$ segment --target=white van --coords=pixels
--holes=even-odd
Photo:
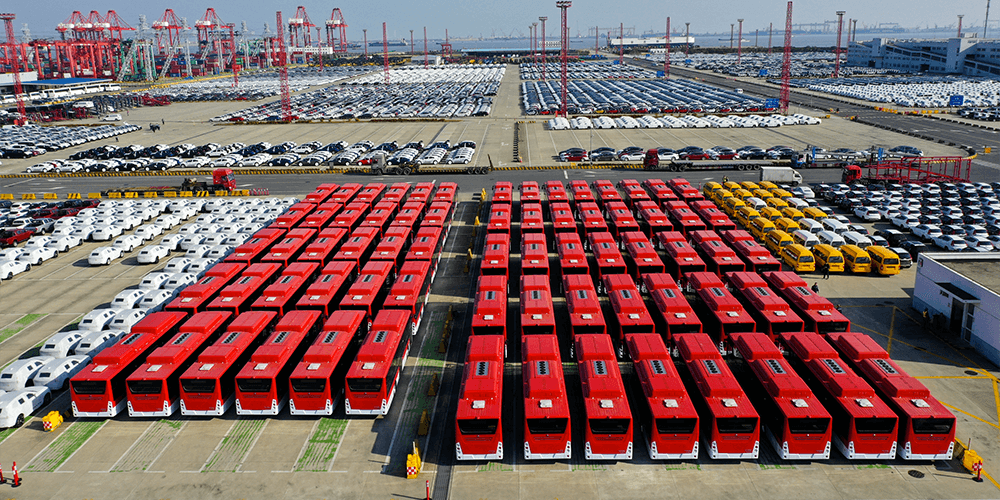
[[[43,365],[53,359],[51,356],[38,356],[30,358],[17,360],[13,362],[0,372],[0,390],[9,392],[25,388],[28,381],[35,376]]]
[[[107,308],[102,308],[100,309],[95,309],[86,315],[83,318],[78,325],[78,330],[95,331],[99,331],[104,329],[113,319],[118,311],[118,310]]]
[[[802,245],[810,249],[814,246],[820,243],[819,238],[814,234],[806,230],[801,229],[792,232],[791,235],[795,243]]]
[[[822,223],[812,219],[807,218],[803,218],[797,221],[801,229],[809,232],[815,234],[825,229]]]
[[[69,352],[75,349],[86,333],[86,331],[75,330],[77,331],[60,332],[50,337],[43,345],[40,349],[40,354],[46,356],[50,356],[54,358],[63,358],[69,356]]]
[[[824,218],[821,222],[824,228],[827,230],[837,234],[841,234],[847,231],[849,231],[849,227],[844,223],[837,220],[833,218]]]
[[[759,211],[767,206],[766,202],[760,198],[754,197],[748,197],[743,200],[746,206],[753,208],[755,210]]]
[[[104,349],[116,343],[124,336],[126,332],[119,330],[103,330],[105,331],[90,332],[85,335],[81,340],[74,351],[75,355],[87,355],[93,357]]]
[[[846,243],[844,238],[838,234],[831,231],[820,231],[816,236],[821,244],[827,244],[833,246],[834,248],[838,248]]]
[[[863,249],[865,249],[873,244],[872,240],[860,233],[855,231],[847,231],[841,234],[847,244],[855,245]]]

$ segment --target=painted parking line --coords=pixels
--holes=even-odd
[[[323,418],[318,420],[310,436],[306,441],[293,467],[292,472],[327,472],[331,470],[341,446],[342,439],[351,421],[345,419]]]
[[[32,458],[24,469],[25,472],[72,472],[70,471],[58,471],[59,467],[79,451],[103,426],[107,424],[108,420],[100,420],[98,421],[76,421],[72,423],[51,443]]]
[[[244,460],[253,448],[267,424],[269,420],[253,418],[248,419],[240,418],[233,424],[199,472],[238,472]]]
[[[1,344],[18,333],[46,316],[47,314],[42,313],[40,314],[27,314],[0,330],[0,344]]]
[[[143,433],[109,470],[109,472],[132,472],[136,471],[149,472],[149,468],[162,454],[184,428],[188,422],[183,422],[163,419],[152,422]]]

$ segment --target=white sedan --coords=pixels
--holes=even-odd
[[[15,248],[8,248],[0,251],[0,260],[14,260],[20,257],[24,252],[25,254],[25,249],[21,248],[13,247]]]
[[[965,240],[956,235],[942,235],[933,239],[934,245],[945,250],[958,251],[967,248],[968,246]]]
[[[34,386],[4,394],[0,398],[0,428],[21,427],[27,416],[51,402],[50,388],[42,386]]]
[[[145,224],[136,229],[134,234],[148,241],[162,234],[164,229],[163,227],[155,224]]]
[[[65,252],[74,247],[81,245],[83,241],[81,237],[72,234],[57,236],[45,246],[50,247],[60,252]]]
[[[182,256],[171,258],[171,260],[168,263],[162,270],[166,272],[177,273],[181,273],[185,272],[192,262],[192,259],[187,258]]]
[[[154,264],[159,262],[160,260],[168,255],[170,251],[166,246],[158,245],[150,245],[143,248],[139,253],[137,259],[138,263],[143,264]]]
[[[83,369],[90,361],[90,356],[86,355],[75,355],[67,357],[54,359],[42,366],[32,381],[34,387],[46,387],[51,391],[63,389],[67,386],[69,379]]]
[[[10,279],[14,276],[30,269],[30,264],[26,262],[15,260],[4,260],[0,262],[0,279]]]
[[[91,234],[91,239],[96,242],[99,241],[109,241],[123,234],[126,228],[116,224],[111,224],[107,225],[96,226],[94,230]]]
[[[180,248],[180,244],[186,237],[186,235],[177,233],[173,233],[165,236],[161,239],[159,245],[164,247],[168,249],[168,251],[176,251]]]
[[[103,246],[97,248],[92,251],[88,258],[88,264],[94,266],[109,265],[111,261],[122,257],[124,253],[123,248],[112,246]]]
[[[59,252],[53,248],[46,247],[41,247],[27,249],[16,259],[18,260],[27,262],[32,265],[39,265],[43,262],[57,256]]]
[[[877,209],[870,207],[866,207],[862,206],[855,209],[854,213],[857,217],[862,219],[866,221],[876,221],[881,220],[881,215]]]
[[[112,244],[112,246],[122,249],[123,252],[127,253],[131,252],[136,248],[142,245],[144,241],[142,237],[132,234],[134,235],[124,235],[116,239]]]
[[[24,248],[25,250],[33,248],[44,247],[50,242],[55,239],[53,236],[45,235],[43,236],[34,236],[30,238],[25,243]]]
[[[176,215],[170,214],[165,214],[157,218],[154,222],[155,225],[160,227],[164,229],[170,229],[179,224],[182,219]]]

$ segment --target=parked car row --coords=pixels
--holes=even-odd
[[[632,79],[650,79],[656,77],[656,72],[630,65],[622,65],[612,61],[594,61],[592,62],[570,62],[567,66],[567,77],[572,80]],[[561,63],[541,63],[537,64],[531,63],[521,63],[519,67],[519,75],[521,80],[541,80],[543,71],[549,79],[561,73]]]
[[[671,55],[671,64],[740,77],[772,78],[781,75],[783,60],[783,54],[779,51],[772,53],[743,53],[739,55],[733,53],[719,54],[688,54],[674,51]],[[830,50],[821,52],[795,52],[791,54],[789,72],[792,78],[819,78],[831,76],[835,67],[835,56]],[[900,73],[896,70],[879,69],[841,64],[839,70],[840,76],[873,76]],[[664,57],[662,53],[646,55],[647,60],[662,64]]]
[[[100,140],[140,130],[140,126],[126,124],[120,126],[104,125],[93,127],[42,127],[30,124],[22,127],[3,127],[0,131],[0,158],[30,158],[44,154],[49,151],[59,150],[89,142]]]
[[[766,149],[751,145],[746,145],[735,149],[725,146],[714,146],[707,148],[703,148],[696,146],[686,146],[676,149],[664,147],[655,147],[659,161],[688,160],[771,160],[797,158],[809,154],[811,150],[798,151],[790,147],[779,145],[770,147]],[[560,161],[626,161],[633,162],[642,161],[647,151],[654,148],[643,148],[636,146],[631,146],[618,150],[611,147],[601,147],[589,152],[582,148],[570,148],[560,152],[556,158]]]
[[[850,78],[793,80],[792,85],[812,90],[871,102],[888,103],[909,107],[951,107],[951,96],[964,96],[963,104],[969,106],[1000,106],[1000,82],[988,77],[950,76],[921,76],[899,76],[880,78]]]
[[[571,114],[619,113],[637,114],[676,113],[756,113],[775,110],[766,106],[764,100],[692,80],[588,80],[570,81],[567,85],[567,111]],[[560,109],[561,95],[561,83],[556,80],[521,82],[521,103],[527,115],[553,114]]]
[[[562,117],[555,117],[547,122],[548,130],[589,129],[631,129],[672,128],[753,128],[760,127],[764,128],[779,127],[783,125],[816,124],[822,123],[820,119],[801,114],[787,115],[774,114],[769,116],[751,114],[746,116],[734,115],[723,116],[711,115],[701,117],[692,115],[666,116],[658,117],[651,115],[644,115],[637,118],[630,116],[624,116],[613,118],[605,116],[593,117],[580,116],[569,119]]]
[[[174,85],[150,89],[149,94],[159,97],[167,97],[173,102],[216,101],[255,101],[280,95],[280,78],[276,71],[241,74],[239,85],[234,87],[229,80],[208,80]],[[318,86],[326,87],[346,79],[372,72],[370,68],[343,66],[325,67],[321,73],[315,68],[288,68],[289,91],[295,92]]]

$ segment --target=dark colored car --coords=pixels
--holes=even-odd
[[[885,238],[891,246],[898,246],[902,242],[906,240],[906,234],[898,230],[894,229],[884,229],[878,230],[873,235],[878,236]]]
[[[920,253],[928,251],[929,247],[923,243],[919,241],[913,240],[908,240],[900,243],[900,248],[905,250],[911,254],[912,258],[916,258]]]

